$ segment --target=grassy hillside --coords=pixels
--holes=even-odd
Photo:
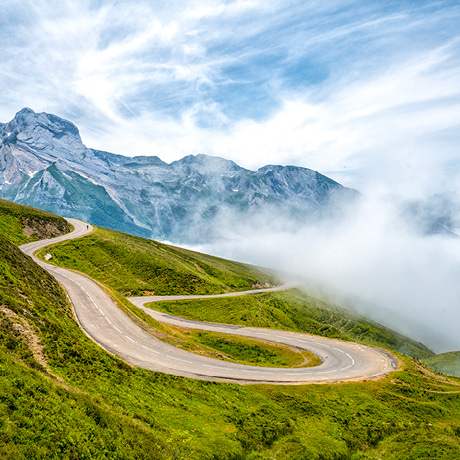
[[[65,219],[47,212],[14,203],[0,199],[0,234],[8,238],[8,240],[14,244],[19,245],[32,241],[61,235],[70,231],[71,227]]]
[[[424,363],[434,370],[441,373],[448,375],[460,377],[460,351],[453,352],[449,352],[440,354],[423,360]]]
[[[120,296],[149,294],[154,293],[160,295],[217,293],[232,290],[240,290],[258,285],[273,284],[276,280],[251,266],[217,258],[110,230],[98,228],[95,232],[85,238],[61,243],[43,251],[53,253],[53,263],[83,272],[102,283]],[[154,308],[162,309],[168,313],[204,321],[228,323],[293,330],[348,340],[355,340],[388,348],[413,357],[422,358],[433,356],[431,351],[421,344],[391,330],[330,303],[319,300],[297,290],[286,292],[243,297],[192,301],[155,303]],[[155,326],[145,315],[132,308],[142,319]],[[126,301],[125,306],[132,307]]]
[[[456,458],[460,453],[460,380],[447,380],[426,372],[418,364],[404,358],[402,370],[378,381],[332,385],[284,386],[241,386],[197,381],[164,375],[130,367],[104,352],[83,334],[75,323],[65,297],[53,279],[2,238],[0,256],[3,277],[1,289],[0,386],[0,458],[119,459],[166,458],[217,459],[382,458]],[[27,328],[39,337],[43,348],[40,352],[25,332]]]
[[[337,339],[357,341],[386,348],[410,356],[420,358],[430,357],[435,354],[422,344],[402,335],[375,322],[366,319],[336,305],[322,301],[296,289],[283,292],[278,292],[230,298],[158,302],[146,305],[155,309],[186,318],[203,321],[224,323],[298,331]]]
[[[101,282],[110,286],[124,296],[150,294],[164,295],[175,294],[210,294],[247,289],[257,285],[270,285],[277,282],[275,278],[252,266],[218,258],[111,230],[97,228],[95,232],[84,238],[67,242],[53,247],[52,251],[54,263],[84,272]]]
[[[126,449],[120,434],[127,430],[126,441],[135,452],[134,446],[141,442],[149,449],[156,445],[140,432],[132,419],[127,424],[123,418],[93,396],[88,394],[57,375],[53,367],[69,366],[69,371],[80,362],[84,366],[86,356],[84,350],[91,342],[83,335],[74,321],[66,296],[54,279],[0,236],[0,269],[2,274],[0,284],[0,458],[30,459],[37,458],[95,458],[99,452],[123,453]],[[106,365],[115,368],[120,364],[92,346],[94,350],[89,353],[88,359],[97,360],[100,370]],[[135,458],[149,458],[145,455]],[[143,449],[137,449],[142,455]]]
[[[0,458],[31,459],[299,459],[454,459],[460,457],[460,379],[448,379],[429,372],[421,364],[403,357],[401,369],[377,381],[328,385],[282,386],[258,385],[242,386],[191,380],[132,368],[99,348],[76,325],[65,295],[53,279],[4,239],[0,238],[0,418]],[[258,307],[249,314],[255,317]]]

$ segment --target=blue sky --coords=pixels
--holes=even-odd
[[[76,123],[87,146],[127,155],[156,155],[169,162],[189,154],[206,153],[232,159],[251,170],[270,163],[299,165],[315,169],[345,184],[362,190],[420,195],[458,188],[460,172],[460,7],[459,1],[307,1],[269,0],[197,1],[3,0],[0,15],[0,88],[0,121],[7,122],[23,107],[54,113]]]

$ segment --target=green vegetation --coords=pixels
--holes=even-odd
[[[248,363],[264,366],[283,367],[308,367],[321,364],[321,360],[312,354],[301,350],[295,352],[293,348],[286,346],[261,341],[248,338],[198,331],[194,331],[194,340],[199,343],[210,347],[214,350],[218,350],[225,359],[243,364]]]
[[[460,351],[453,352],[448,352],[437,355],[429,358],[423,359],[424,364],[428,365],[432,369],[436,371],[447,375],[460,377]]]
[[[64,293],[51,277],[4,239],[0,237],[0,321],[0,458],[29,459],[276,459],[456,459],[460,457],[460,379],[443,377],[428,371],[421,363],[401,356],[401,369],[377,381],[322,385],[288,386],[254,385],[244,386],[193,380],[165,375],[131,367],[100,349],[77,326]],[[247,313],[254,321],[265,321],[269,314],[252,310]],[[339,310],[325,311],[339,332]],[[295,310],[284,313],[294,329],[307,319],[288,318]],[[376,333],[362,329],[362,341]],[[279,302],[291,302],[280,293],[273,297]],[[326,319],[315,318],[310,327],[317,321],[324,328]],[[42,349],[38,347],[31,334],[40,339]],[[293,292],[294,300],[304,294]],[[323,329],[325,335],[334,331]]]
[[[209,256],[110,230],[99,229],[82,239],[60,243],[41,252],[51,252],[55,264],[83,272],[95,279],[111,290],[112,295],[144,321],[158,329],[158,324],[127,302],[123,302],[122,297],[132,295],[205,294],[241,290],[257,285],[273,284],[277,281],[254,267]],[[336,305],[315,298],[297,290],[292,291],[234,298],[212,299],[193,301],[155,303],[152,307],[183,317],[204,321],[293,330],[348,340],[353,340],[384,347],[420,359],[433,356],[432,352],[423,345],[376,323],[368,320]]]
[[[96,231],[84,238],[53,246],[51,252],[53,256],[53,263],[81,271],[125,296],[186,294],[211,294],[242,290],[258,285],[271,285],[277,282],[275,278],[252,266],[222,259],[110,230],[97,228]]]
[[[61,235],[70,231],[71,227],[66,220],[50,213],[0,199],[0,234],[7,238],[11,242],[16,245],[20,245],[29,242]]]
[[[321,364],[320,358],[305,350],[301,350],[282,344],[221,333],[209,332],[174,326],[158,322],[142,310],[136,308],[124,297],[113,291],[106,289],[121,309],[134,321],[141,327],[161,340],[170,343],[179,348],[205,356],[245,364],[275,367],[312,367]]]
[[[162,333],[156,336],[177,346],[192,352],[215,358],[239,363],[271,367],[312,367],[321,364],[321,360],[316,356],[305,350],[296,349],[285,345],[248,338],[225,334],[173,327],[162,327]],[[168,337],[165,337],[165,331],[169,332]]]
[[[354,314],[347,310],[308,295],[296,289],[287,291],[245,296],[181,301],[173,301],[157,302],[147,305],[154,309],[182,317],[201,321],[234,324],[257,327],[262,327],[298,331],[337,339],[358,341],[396,351],[411,356],[422,358],[433,356],[432,352],[423,345],[376,323]]]

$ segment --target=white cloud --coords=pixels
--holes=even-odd
[[[184,16],[193,20],[199,20],[224,15],[231,15],[244,13],[250,10],[258,10],[265,9],[270,6],[270,3],[258,1],[259,0],[236,0],[236,1],[225,3],[217,1],[203,1],[195,2],[195,4],[186,8]]]
[[[346,220],[333,226],[309,227],[299,228],[296,233],[268,232],[259,227],[237,233],[232,229],[223,230],[229,238],[197,249],[231,259],[244,261],[284,272],[304,280],[310,292],[325,296],[424,343],[438,352],[460,349],[458,330],[460,315],[458,304],[460,293],[460,249],[457,239],[435,236],[429,238],[411,233],[401,215],[401,210],[391,201],[367,199],[356,209],[352,209]]]
[[[443,170],[458,154],[455,148],[432,151],[440,133],[459,130],[460,110],[459,68],[446,68],[442,65],[450,59],[446,46],[426,56],[418,56],[407,62],[401,62],[379,75],[352,83],[329,82],[331,93],[326,100],[316,101],[312,92],[304,97],[285,101],[280,109],[270,118],[262,121],[242,120],[229,127],[227,119],[216,104],[197,105],[185,112],[181,120],[160,120],[148,114],[131,122],[127,134],[116,138],[118,150],[128,154],[133,152],[131,146],[136,146],[135,151],[158,152],[163,159],[170,161],[191,153],[208,153],[231,158],[246,167],[255,168],[268,163],[297,164],[324,172],[345,168],[362,170],[373,184],[383,181],[395,191],[419,193],[429,186],[433,185],[433,191],[444,186],[453,186],[457,176],[452,176],[450,184],[431,184],[435,180],[434,173],[443,174]],[[207,110],[227,128],[223,130],[211,130],[198,127],[194,116],[201,110]],[[149,132],[149,141],[142,136],[144,130]],[[106,139],[101,139],[99,143],[111,143]]]

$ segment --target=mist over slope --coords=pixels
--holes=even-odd
[[[438,232],[425,232],[423,227],[414,222],[414,215],[404,212],[408,203],[391,198],[381,199],[368,197],[348,208],[339,226],[323,225],[299,227],[296,232],[263,232],[256,228],[248,226],[245,235],[229,234],[227,239],[216,244],[201,245],[200,250],[264,266],[274,267],[295,277],[308,286],[310,291],[333,300],[413,338],[422,342],[437,352],[460,350],[460,337],[458,333],[460,288],[460,244],[453,225]],[[416,202],[420,213],[431,209],[436,216],[447,215],[454,220],[458,215],[455,206],[446,205],[433,209],[431,200]]]
[[[88,148],[82,143],[77,126],[52,114],[36,113],[26,108],[18,112],[12,121],[0,126],[0,197],[20,203],[30,205],[66,216],[80,218],[95,224],[145,237],[183,242],[206,241],[221,237],[221,228],[234,228],[235,222],[248,221],[258,225],[268,214],[272,217],[263,223],[273,228],[288,229],[307,222],[315,221],[325,213],[340,209],[342,203],[355,199],[359,194],[316,172],[305,168],[270,165],[251,172],[231,161],[206,155],[188,156],[169,165],[157,157],[126,157]]]

